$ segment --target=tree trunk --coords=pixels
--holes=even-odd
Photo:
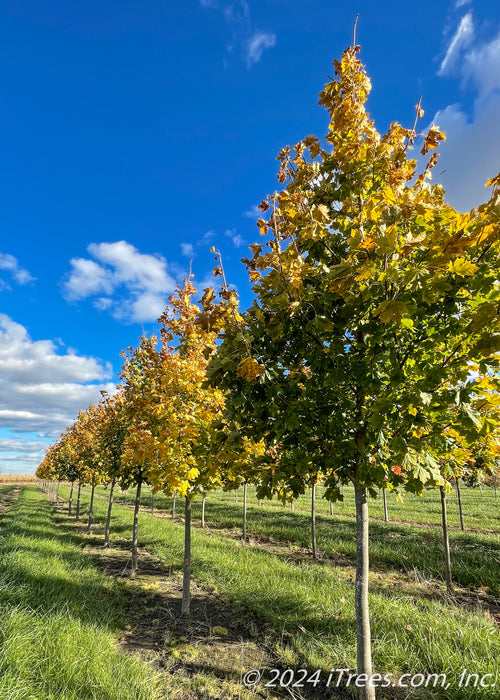
[[[56,502],[59,503],[59,499],[60,485],[60,481],[58,481],[57,485]]]
[[[440,488],[441,501],[442,523],[444,547],[445,559],[445,565],[446,585],[448,593],[452,594],[453,592],[451,569],[451,561],[447,518],[446,495],[443,485]]]
[[[344,494],[344,485],[343,483],[341,487],[342,503],[343,507],[345,507]]]
[[[151,513],[153,516],[154,512],[154,502],[155,498],[154,497],[154,493],[151,493]]]
[[[104,547],[109,548],[110,544],[110,523],[112,510],[113,500],[113,494],[116,481],[115,477],[110,484],[110,490],[109,494],[107,515],[105,527]]]
[[[294,501],[292,500],[290,505],[291,511],[294,511]]]
[[[459,511],[461,530],[464,531],[465,529],[464,525],[463,512],[461,500],[461,495],[458,476],[455,480],[456,491],[457,495]]]
[[[133,524],[132,541],[132,557],[131,578],[134,578],[137,570],[137,564],[138,556],[137,552],[138,536],[138,517],[140,505],[141,485],[141,480],[139,480],[137,486],[134,510]]]
[[[317,557],[316,536],[316,525],[315,510],[316,484],[314,483],[311,489],[311,527],[312,549],[312,554],[314,559],[318,558]]]
[[[243,541],[246,542],[247,538],[247,483],[245,482],[243,486]]]
[[[369,581],[369,520],[367,494],[365,487],[355,484],[356,522],[356,567],[355,604],[357,635],[357,675],[366,674],[369,679],[372,675],[371,637],[369,611],[368,587]],[[367,684],[360,689],[360,700],[375,700],[375,688]]]
[[[204,528],[205,528],[205,508],[206,496],[203,496],[202,498],[201,509],[201,527]]]
[[[387,496],[386,489],[382,487],[383,496],[384,516],[384,520],[385,522],[389,522],[388,513],[387,500]]]
[[[72,481],[71,484],[69,497],[68,508],[68,515],[71,516],[72,512],[72,501],[74,485],[74,481]]]
[[[495,499],[496,501],[498,497],[497,494],[497,477],[495,474],[494,479],[494,489]]]
[[[235,489],[235,493],[234,502],[237,503],[238,503],[238,489]]]
[[[329,507],[330,516],[333,516],[333,502],[331,501],[330,500]]]
[[[78,485],[77,496],[76,512],[75,516],[75,520],[79,522],[80,514],[81,490],[82,486],[80,482]]]
[[[183,577],[182,602],[181,615],[184,617],[189,617],[190,613],[190,583],[191,561],[191,502],[189,498],[185,498],[185,539],[184,554]]]
[[[87,533],[90,533],[91,527],[93,520],[93,504],[94,500],[95,484],[92,484],[90,501],[89,508],[87,526]]]
[[[176,514],[176,492],[173,493],[172,508],[172,518],[174,521]]]

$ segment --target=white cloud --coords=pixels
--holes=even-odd
[[[471,4],[469,3],[473,0],[456,0],[455,7],[455,9],[459,9],[459,8],[468,4]]]
[[[276,34],[270,32],[258,31],[253,28],[250,16],[250,9],[247,0],[227,0],[219,3],[215,0],[198,0],[203,8],[220,9],[228,23],[231,31],[231,40],[225,44],[228,53],[233,53],[237,47],[241,47],[241,55],[248,69],[260,61],[265,49],[275,46],[276,42]],[[224,58],[223,63],[225,70],[228,70],[228,62]]]
[[[112,375],[112,366],[93,357],[86,357],[69,350],[59,352],[52,340],[32,340],[25,327],[4,314],[0,314],[0,430],[9,432],[13,437],[3,437],[0,441],[0,467],[3,459],[10,460],[24,450],[38,455],[46,443],[25,443],[14,435],[21,433],[39,433],[47,435],[57,435],[76,418],[79,410],[100,398],[100,390],[114,391],[114,384],[108,381]]]
[[[491,95],[487,103],[482,103],[480,109],[476,110],[471,121],[459,105],[451,105],[436,114],[434,120],[446,133],[446,141],[440,147],[441,156],[435,171],[440,172],[446,170],[437,178],[446,190],[446,200],[460,211],[467,211],[488,198],[488,191],[484,187],[486,180],[497,174],[500,168],[499,158],[500,150],[500,131],[498,127],[500,120],[500,95]]]
[[[194,247],[192,243],[182,243],[180,244],[182,255],[189,258],[194,256]]]
[[[478,99],[481,100],[493,92],[500,89],[500,32],[492,41],[481,46],[473,48],[465,54],[462,71],[465,87],[469,82],[478,92]]]
[[[227,5],[224,10],[224,15],[226,19],[232,22],[242,22],[249,18],[249,8],[248,3],[244,0],[235,0]]]
[[[443,76],[452,73],[464,48],[468,46],[472,41],[474,34],[474,27],[472,19],[472,14],[468,13],[462,18],[456,31],[448,45],[446,52],[439,69],[438,74]]]
[[[33,473],[38,465],[42,460],[49,441],[33,439],[23,441],[19,439],[9,431],[5,431],[6,437],[0,437],[0,471],[10,473]]]
[[[71,271],[63,285],[65,298],[69,301],[75,301],[98,295],[100,296],[94,303],[97,309],[109,311],[116,319],[125,322],[146,322],[155,320],[159,317],[158,309],[164,310],[168,296],[174,290],[177,280],[171,275],[172,270],[163,256],[144,254],[125,240],[114,243],[93,243],[88,246],[87,250],[94,259],[75,258],[71,260]]]
[[[4,253],[0,253],[0,270],[7,271],[18,284],[23,285],[35,280],[28,271],[20,266],[17,259],[12,255]],[[9,285],[4,280],[0,280],[0,289],[9,289]]]
[[[261,60],[264,50],[275,46],[276,42],[276,34],[268,32],[256,31],[247,42],[245,48],[245,58],[248,69],[253,65]]]
[[[238,248],[245,244],[246,242],[241,235],[237,233],[235,229],[228,229],[230,230],[226,230],[225,235],[232,240],[233,245]]]
[[[248,217],[246,218],[256,219],[260,218],[262,216],[262,212],[258,207],[258,205],[252,205],[250,209],[244,212],[243,216]]]
[[[489,41],[480,43],[476,39],[471,13],[463,17],[449,45],[438,73],[442,76],[457,75],[462,89],[470,89],[476,94],[470,115],[458,104],[452,104],[439,111],[432,120],[446,132],[446,142],[441,145],[439,163],[434,172],[439,173],[438,180],[446,188],[446,200],[460,211],[467,211],[488,198],[488,191],[483,188],[486,180],[497,174],[500,167],[498,155],[500,151],[500,75],[500,32]]]
[[[80,258],[75,258],[71,260],[72,270],[69,279],[64,283],[65,295],[68,301],[72,301],[82,299],[95,294],[112,294],[114,287],[112,276],[108,271],[95,262],[91,260]]]

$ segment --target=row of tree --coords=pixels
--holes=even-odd
[[[334,65],[336,76],[319,95],[330,119],[324,140],[311,136],[280,152],[278,180],[285,187],[260,203],[262,243],[250,246],[252,257],[244,259],[254,291],[254,302],[243,314],[238,311],[236,294],[227,287],[219,254],[215,273],[223,278],[220,296],[207,289],[199,307],[192,301],[195,291],[189,279],[174,295],[161,321],[160,337],[142,338],[138,348],[127,350],[118,392],[83,414],[50,451],[38,475],[47,477],[58,462],[79,470],[66,478],[96,484],[106,477],[123,485],[150,483],[154,489],[185,496],[186,533],[189,529],[191,500],[210,489],[255,480],[260,496],[293,498],[319,482],[325,483],[327,500],[340,500],[342,484],[354,484],[357,526],[356,584],[357,664],[364,700],[374,700],[368,601],[368,497],[380,488],[418,493],[427,488],[439,488],[444,512],[451,479],[476,474],[495,461],[498,450],[500,342],[500,175],[486,183],[492,188],[488,202],[463,215],[445,203],[443,188],[430,182],[443,134],[434,124],[421,135],[416,129],[423,112],[419,102],[413,127],[407,129],[394,121],[385,135],[379,135],[365,107],[371,84],[358,57],[359,46],[351,46]],[[410,152],[418,140],[426,162],[420,175]],[[186,568],[190,561],[190,540],[186,534]],[[136,552],[138,518],[134,518],[134,547]],[[447,583],[451,590],[451,572],[447,566]]]

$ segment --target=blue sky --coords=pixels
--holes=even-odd
[[[281,147],[312,133],[322,136],[326,129],[325,113],[317,104],[317,94],[332,73],[331,63],[351,41],[354,16],[359,11],[357,39],[374,88],[368,106],[381,132],[394,120],[411,125],[418,96],[423,94],[424,124],[437,123],[449,134],[437,170],[450,202],[463,211],[485,199],[484,182],[500,170],[500,8],[490,1],[420,2],[417,6],[391,2],[334,3],[329,0],[187,0],[183,3],[156,0],[4,1],[0,9],[0,139],[2,158],[0,172],[0,472],[34,471],[47,444],[104,388],[111,388],[120,365],[119,350],[136,343],[143,329],[150,333],[173,287],[192,265],[198,285],[207,284],[213,264],[210,245],[222,249],[227,274],[247,306],[251,297],[241,259],[257,236],[255,207],[266,194],[278,188],[276,156]]]

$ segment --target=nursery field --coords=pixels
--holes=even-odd
[[[135,580],[129,578],[133,496],[116,490],[111,523],[111,548],[102,547],[108,489],[97,488],[91,532],[85,533],[90,489],[82,489],[80,522],[67,515],[68,485],[61,485],[58,504],[32,485],[0,485],[0,595],[1,617],[0,690],[2,698],[180,698],[248,698],[253,697],[356,698],[356,689],[340,682],[338,670],[356,668],[354,593],[356,528],[352,492],[346,488],[344,503],[335,503],[333,515],[317,489],[317,561],[310,554],[309,494],[296,501],[293,511],[275,501],[258,504],[252,489],[248,495],[248,543],[241,540],[242,493],[211,493],[205,505],[205,529],[200,528],[200,502],[194,501],[192,556],[193,595],[190,619],[180,619],[184,533],[180,498],[172,519],[172,500],[156,493],[153,513],[150,492],[143,492],[139,517],[139,567]],[[453,494],[449,498],[450,541],[455,593],[448,596],[443,580],[443,560],[438,498],[430,493],[421,498],[406,497],[404,504],[388,498],[389,522],[385,522],[381,499],[372,500],[370,599],[375,672],[390,675],[391,683],[377,691],[380,698],[495,698],[500,652],[500,551],[498,503],[492,487],[481,490],[461,489],[466,531],[461,532]],[[244,675],[253,670],[262,674],[256,687],[246,688]],[[421,674],[412,689],[409,684],[405,674]],[[446,674],[446,684],[434,679],[432,674]],[[478,681],[462,682],[469,674],[477,674]],[[265,687],[277,676],[275,686]]]

